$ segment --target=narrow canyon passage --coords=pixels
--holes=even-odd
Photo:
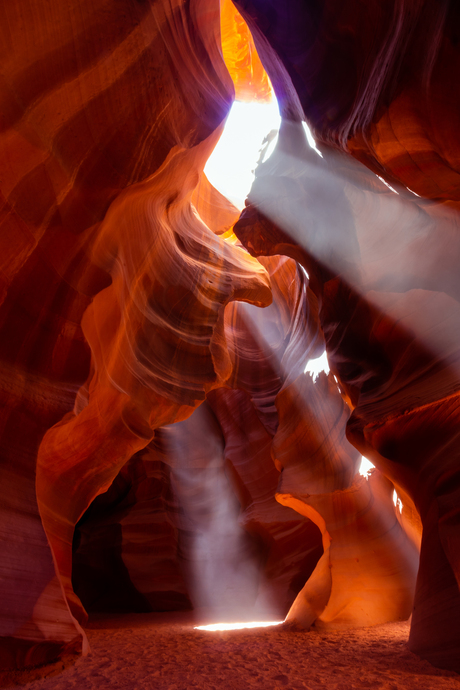
[[[460,611],[460,13],[457,0],[392,0],[370,3],[344,0],[14,0],[1,8],[0,115],[0,668],[3,686],[56,690],[126,690],[251,689],[414,690],[460,687]],[[243,186],[226,189],[205,176],[222,134],[237,114],[244,130],[232,134],[221,164]],[[210,632],[193,627],[224,613],[232,620],[256,616],[286,623],[261,629]],[[260,135],[249,131],[267,108],[277,111]],[[250,172],[242,175],[247,153]]]

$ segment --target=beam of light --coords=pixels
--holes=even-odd
[[[276,615],[269,592],[266,588],[262,561],[254,547],[250,536],[240,523],[241,506],[229,475],[226,471],[225,446],[220,426],[207,403],[202,403],[187,420],[161,428],[161,439],[171,470],[171,490],[179,508],[175,522],[180,534],[180,549],[182,569],[188,593],[194,609],[202,612],[202,620],[215,620],[274,619]]]
[[[210,183],[232,202],[240,210],[244,208],[244,202],[254,180],[254,172],[261,157],[265,160],[270,156],[275,146],[281,121],[277,102],[274,97],[271,103],[244,102],[235,101],[228,116],[223,133],[213,152],[207,162],[204,171]]]
[[[206,164],[204,171],[209,181],[241,211],[244,207],[244,203],[254,181],[254,173],[258,164],[268,160],[276,147],[281,120],[277,102],[274,95],[272,101],[268,103],[235,101],[228,116],[222,136]],[[309,146],[318,156],[323,157],[307,124],[303,122],[303,127]]]
[[[368,459],[363,456],[362,457],[361,463],[359,469],[359,473],[367,479],[369,474],[374,468],[375,467]]]
[[[239,630],[241,629],[258,628],[276,626],[280,625],[285,621],[255,621],[253,622],[222,623],[211,624],[199,626],[195,626],[194,630],[195,629],[199,630],[212,631]]]
[[[412,192],[389,193],[389,185],[352,157],[329,148],[323,149],[324,159],[313,155],[301,123],[284,120],[280,129],[278,144],[271,158],[259,166],[248,200],[266,217],[270,219],[311,256],[329,269],[383,314],[387,315],[407,336],[407,348],[419,347],[437,357],[451,377],[460,373],[460,353],[458,345],[460,318],[458,266],[452,259],[460,249],[458,214],[448,205],[418,199]]]
[[[328,374],[330,370],[326,351],[318,358],[309,360],[304,370],[304,373],[309,373],[315,382],[321,372]]]

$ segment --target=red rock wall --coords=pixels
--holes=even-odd
[[[188,414],[227,371],[219,327],[225,303],[236,296],[265,303],[270,299],[263,269],[236,249],[228,248],[194,215],[189,200],[232,98],[232,84],[220,55],[218,4],[198,2],[188,5],[91,2],[44,6],[39,2],[24,2],[4,8],[2,43],[6,48],[2,72],[3,119],[1,144],[3,210],[2,217],[2,264],[3,290],[1,303],[4,460],[2,464],[4,551],[2,555],[2,666],[42,663],[65,647],[81,645],[85,636],[68,608],[85,618],[70,585],[72,528],[94,497],[108,487],[122,465],[151,439],[155,426]],[[142,371],[151,371],[163,393],[175,389],[170,361],[162,370],[157,357],[175,349],[191,352],[185,367],[190,372],[188,390],[179,386],[169,399],[158,395],[154,422],[150,401],[132,403],[133,387],[142,390]],[[154,244],[166,243],[171,254],[160,263],[174,285],[161,287],[156,304],[149,304],[154,286],[147,266],[136,279],[135,253],[145,259]],[[131,189],[117,207],[139,207],[141,222],[126,218],[123,230],[114,217],[115,209],[100,226],[110,205],[127,186]],[[191,313],[191,302],[202,305],[195,336],[180,335],[180,314]],[[177,313],[150,350],[147,331],[163,319],[172,298]],[[215,262],[214,277],[194,273],[210,259]],[[184,239],[179,227],[195,227],[196,239]],[[42,441],[43,434],[67,412],[68,416]],[[77,390],[89,378],[77,397],[78,419],[72,411]],[[41,448],[35,492],[35,468],[39,444]],[[104,462],[99,468],[93,453],[95,448]],[[88,337],[94,352],[91,371]],[[133,300],[132,281],[140,288]],[[135,185],[155,175],[146,186]],[[119,235],[111,235],[111,221]],[[129,336],[123,324],[131,322]]]

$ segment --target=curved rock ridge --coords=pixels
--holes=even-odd
[[[313,573],[298,596],[286,618],[286,624],[308,629],[313,623],[319,629],[342,629],[375,625],[409,618],[412,610],[418,562],[418,550],[408,537],[396,516],[392,498],[393,484],[375,469],[369,479],[358,476],[349,488],[327,495],[277,494],[277,500],[310,518],[322,530],[324,553]]]
[[[232,232],[234,224],[239,219],[240,211],[212,185],[204,172],[200,176],[199,181],[192,194],[191,198],[191,202],[198,215],[208,228],[218,235],[224,235],[228,241],[237,241]]]
[[[411,647],[436,663],[457,668],[459,590],[453,579],[459,576],[454,529],[458,468],[457,435],[449,421],[458,418],[458,392],[460,388],[458,279],[449,254],[458,244],[459,219],[455,212],[442,204],[420,200],[400,188],[397,195],[370,172],[343,154],[322,148],[322,157],[307,147],[300,124],[284,122],[277,151],[259,169],[245,210],[234,230],[253,256],[284,253],[302,263],[310,274],[310,285],[318,300],[320,322],[325,338],[329,364],[352,411],[346,433],[351,442],[407,494],[421,516],[423,527],[421,560],[411,632]],[[435,569],[425,553],[427,542],[442,554]],[[445,268],[441,276],[427,248],[436,242],[436,258]],[[426,632],[427,615],[430,620],[430,641]],[[450,611],[446,605],[446,587],[449,591]]]
[[[171,379],[161,385],[170,392],[174,401],[159,402],[158,424],[175,419],[174,408],[187,414],[228,369],[220,321],[227,300],[236,297],[249,298],[262,287],[262,303],[269,299],[264,270],[208,231],[190,206],[190,197],[233,98],[233,86],[221,55],[218,3],[196,0],[190,4],[81,2],[45,6],[38,0],[25,0],[5,9],[2,22],[2,109],[0,179],[2,195],[1,309],[2,425],[5,456],[1,466],[2,486],[7,493],[1,508],[5,548],[2,552],[1,667],[40,664],[84,643],[84,634],[71,614],[54,568],[65,561],[65,586],[73,611],[82,617],[82,609],[71,591],[69,555],[74,522],[96,494],[108,486],[122,464],[151,439],[147,401],[125,405],[129,397],[122,387],[136,386],[148,349],[141,336],[140,316],[131,300],[131,336],[125,337],[125,352],[110,360],[108,339],[121,324],[115,293],[123,288],[123,268],[113,282],[108,269],[114,246],[131,270],[129,242],[139,258],[140,224],[127,227],[123,251],[106,237],[107,225],[100,225],[111,203],[125,189],[152,177],[164,166],[176,175],[180,159],[189,169],[183,173],[184,190],[172,185],[169,199],[163,174],[162,210],[180,224],[188,223],[208,235],[201,266],[212,253],[216,260],[209,279],[227,267],[234,275],[201,292],[202,315],[195,341],[188,339],[191,350],[189,393],[183,395]],[[87,475],[87,499],[79,495],[78,447],[71,440],[71,428],[81,437],[80,452],[87,458],[98,433],[105,439],[98,449],[115,474],[100,466],[100,479]],[[185,257],[180,270],[183,281],[199,263],[197,244],[184,249],[179,231],[167,230],[177,258]],[[68,417],[42,442],[37,480],[39,500],[55,551],[53,559],[37,507],[34,466],[42,436],[67,413]],[[115,320],[99,341],[93,316],[97,310],[107,320],[110,311]],[[73,465],[75,474],[53,486],[45,479],[59,474],[59,464]],[[97,354],[90,367],[90,352],[80,324],[93,296],[99,295],[86,314],[85,326]],[[177,322],[162,343],[164,357],[184,341],[174,337]],[[177,318],[183,294],[170,294]],[[88,378],[77,399],[78,423],[72,410],[76,392]],[[17,543],[27,543],[31,547],[19,554]],[[143,310],[150,310],[144,285]],[[133,347],[131,362],[120,363]],[[106,393],[95,383],[105,378]],[[166,292],[158,296],[157,309],[161,313],[161,302]],[[207,361],[201,375],[193,370]],[[158,373],[162,353],[155,353]],[[128,373],[133,362],[138,371]]]
[[[298,596],[286,618],[288,624],[308,629],[313,623],[317,627],[342,628],[372,625],[410,617],[412,609],[419,555],[417,546],[406,533],[392,500],[393,484],[375,469],[368,479],[357,474],[361,458],[360,453],[346,440],[345,431],[350,411],[340,396],[332,374],[321,373],[315,381],[308,375],[301,376],[279,394],[276,402],[279,413],[279,428],[273,440],[273,453],[283,469],[276,497],[279,502],[310,518],[322,532],[324,553],[314,572]]]

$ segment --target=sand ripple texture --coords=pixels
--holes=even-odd
[[[436,669],[410,652],[405,644],[410,630],[408,623],[391,624],[344,632],[292,632],[278,627],[222,632],[199,631],[194,629],[192,619],[182,615],[140,614],[121,617],[107,617],[93,620],[88,631],[92,653],[86,658],[70,658],[41,669],[2,678],[2,687],[22,687],[28,690],[104,690],[188,690],[193,687],[208,690],[239,690],[257,688],[268,690],[359,690],[367,688],[387,690],[460,690],[460,676],[452,672]]]

